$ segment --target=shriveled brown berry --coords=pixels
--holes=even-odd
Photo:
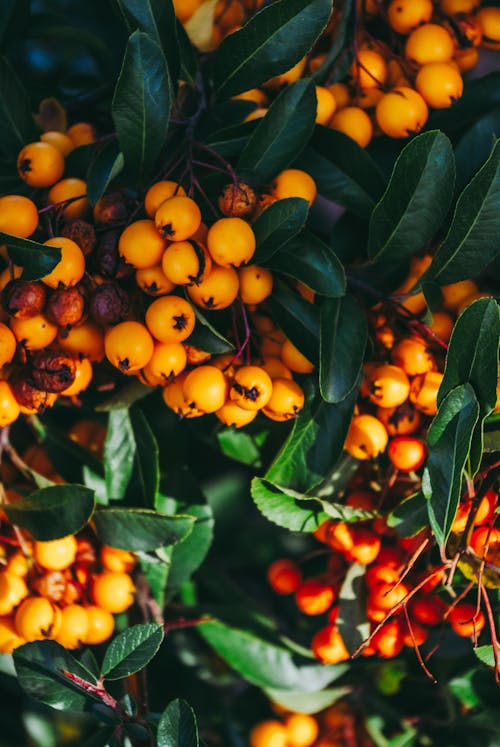
[[[59,602],[63,600],[67,586],[67,582],[64,574],[60,571],[49,571],[38,577],[31,580],[31,584],[34,590],[38,592],[42,596],[53,602]]]
[[[59,393],[65,390],[73,383],[76,372],[76,363],[74,358],[64,352],[45,350],[34,353],[32,360],[32,379],[35,386],[44,392]]]
[[[124,319],[129,309],[129,302],[127,293],[114,282],[109,282],[98,286],[92,293],[89,300],[89,313],[96,322],[102,326],[106,326],[116,324]]]
[[[84,255],[88,256],[94,250],[96,243],[96,235],[95,230],[92,224],[80,219],[78,219],[64,225],[61,231],[61,235],[74,241],[80,248]]]
[[[79,537],[77,540],[77,553],[75,561],[76,565],[91,566],[95,565],[97,557],[96,553],[96,549],[93,543],[88,539],[84,537]]]
[[[226,216],[245,218],[250,216],[255,210],[257,203],[257,195],[249,184],[243,181],[241,181],[236,184],[232,183],[225,185],[218,199],[219,210]]]
[[[126,202],[121,192],[112,192],[101,197],[95,206],[93,213],[95,222],[100,225],[111,225],[125,221],[128,216],[128,211]]]
[[[118,244],[120,231],[115,230],[111,230],[103,233],[97,245],[95,252],[95,267],[96,271],[106,277],[119,279],[129,276],[135,271],[131,265],[127,265],[119,254],[118,249]]]
[[[67,288],[61,288],[53,292],[48,301],[45,313],[46,317],[53,323],[64,329],[68,329],[76,325],[82,320],[85,309],[85,299],[79,286]]]
[[[56,394],[40,390],[36,388],[33,382],[30,378],[19,376],[9,381],[15,398],[20,406],[36,412],[41,413],[49,407],[52,407],[56,400],[57,396]]]
[[[19,319],[24,319],[32,317],[42,313],[46,300],[46,287],[41,282],[35,281],[30,281],[12,280],[6,286],[4,290],[3,302],[5,310],[12,316]]]

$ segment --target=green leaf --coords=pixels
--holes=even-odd
[[[191,84],[195,83],[197,68],[197,59],[195,50],[186,32],[182,23],[177,18],[175,25],[180,57],[180,69],[179,74],[181,79]],[[174,81],[176,77],[171,72],[171,76]]]
[[[455,157],[457,169],[457,177],[456,190],[462,190],[488,157],[496,138],[500,133],[500,106],[498,106],[480,118],[462,135],[455,148]]]
[[[320,356],[320,366],[319,377],[321,394],[324,400],[331,403],[343,401],[352,391],[360,377],[368,336],[368,327],[365,315],[354,297],[349,294],[340,299],[325,300],[321,307]]]
[[[337,625],[341,636],[348,651],[352,653],[368,638],[370,631],[370,625],[366,616],[366,586],[364,578],[366,566],[354,563],[350,565],[339,593],[339,611],[337,621]]]
[[[427,503],[422,493],[420,491],[405,499],[390,512],[387,518],[387,523],[389,527],[395,528],[398,535],[405,537],[411,537],[418,533],[428,523]]]
[[[139,552],[153,550],[161,546],[166,546],[174,544],[186,537],[191,531],[195,520],[194,516],[184,515],[169,516],[150,510],[144,509],[107,508],[95,512],[93,519],[99,539],[105,544],[122,549]]]
[[[479,275],[482,271],[500,252],[498,237],[500,226],[500,214],[498,208],[500,197],[500,138],[496,143],[488,160],[470,182],[459,197],[448,233],[435,256],[431,265],[424,275],[422,280],[433,280],[441,285],[449,284]]]
[[[296,347],[313,363],[318,362],[319,336],[319,309],[300,296],[297,292],[293,292],[283,285],[275,283],[272,295],[267,299],[266,304],[273,318]]]
[[[160,478],[159,459],[159,449],[157,441],[142,411],[137,409],[132,409],[130,414],[135,444],[135,463],[137,468],[143,501],[146,506],[154,507],[159,487]]]
[[[331,0],[280,0],[264,8],[249,20],[242,29],[226,37],[217,51],[215,58],[214,74],[215,92],[218,98],[229,97],[260,85],[272,77],[286,72],[296,64],[309,51],[327,23],[332,10]]]
[[[77,532],[85,526],[93,513],[95,504],[93,491],[82,485],[68,484],[50,486],[36,491],[15,503],[3,505],[3,509],[11,522],[27,530],[37,541],[51,541]]]
[[[161,47],[167,61],[172,82],[176,83],[179,73],[180,59],[175,11],[172,0],[117,0],[130,32],[137,30],[144,32]]]
[[[2,93],[0,100],[0,129],[2,133],[0,150],[4,153],[5,157],[11,159],[25,144],[37,139],[37,133],[32,115],[30,102],[27,94],[8,62],[0,56],[0,89]]]
[[[137,380],[132,380],[112,395],[95,407],[96,412],[110,412],[129,407],[140,400],[151,394],[151,389]]]
[[[90,674],[64,647],[52,640],[45,640],[28,643],[16,649],[13,654],[18,681],[23,690],[33,698],[56,709],[66,711],[85,711],[90,702],[99,701],[63,673],[68,672],[79,677],[87,682],[95,682]]]
[[[271,702],[295,713],[310,714],[315,714],[325,709],[343,697],[349,694],[351,688],[347,686],[342,687],[332,688],[322,690],[315,692],[305,693],[301,691],[292,692],[269,688],[265,688],[265,693]],[[339,666],[339,677],[345,672],[344,666]]]
[[[473,648],[474,652],[477,658],[488,667],[495,668],[496,664],[495,659],[493,645],[484,645]],[[498,659],[500,659],[500,650],[498,650]]]
[[[119,500],[124,497],[132,475],[136,451],[136,445],[133,428],[128,409],[122,408],[110,411],[105,442],[103,459],[107,492],[110,498]]]
[[[473,388],[480,407],[479,421],[474,431],[471,452],[471,466],[474,473],[479,469],[482,453],[482,444],[484,419],[494,410],[497,398],[498,354],[500,339],[500,310],[496,301],[491,298],[483,298],[475,301],[464,310],[455,324],[449,344],[444,375],[438,394],[438,407],[449,392],[460,384],[470,384]]]
[[[473,431],[479,416],[479,404],[469,383],[452,389],[441,403],[437,414],[434,418],[427,434],[428,456],[423,476],[422,489],[428,502],[428,511],[431,527],[440,546],[444,547],[455,516],[461,493],[463,472],[469,453]]]
[[[218,312],[213,313],[206,311],[203,313],[197,308],[195,308],[196,322],[195,328],[189,338],[185,341],[187,345],[192,345],[212,354],[222,354],[234,350],[234,346],[216,327],[214,322],[218,321]]]
[[[217,442],[223,454],[241,463],[256,467],[261,466],[261,456],[259,447],[252,435],[242,430],[231,428],[226,428],[217,433]]]
[[[206,141],[206,144],[223,156],[227,158],[238,157],[245,146],[251,134],[259,124],[255,121],[251,121],[225,127],[210,134]]]
[[[233,627],[218,621],[211,621],[198,626],[198,632],[226,662],[249,682],[260,687],[292,691],[314,692],[328,684],[337,677],[337,667],[313,663],[293,652],[280,643],[269,642],[258,636],[253,630]]]
[[[376,203],[381,197],[386,187],[386,181],[378,166],[368,153],[344,133],[317,125],[309,145],[298,160],[297,166],[311,174],[315,180],[320,194],[344,206],[362,218],[368,218]]]
[[[160,558],[155,558],[149,555],[144,555],[140,557],[141,570],[144,574],[152,596],[157,603],[160,609],[163,609],[165,605],[165,592],[168,580],[170,566],[169,562]],[[169,550],[165,550],[162,554],[167,554]]]
[[[201,565],[207,555],[213,541],[214,521],[212,510],[208,505],[191,505],[185,508],[196,520],[189,535],[181,542],[169,550],[171,564],[168,579],[168,589],[179,589]]]
[[[331,33],[331,40],[326,50],[325,58],[318,69],[312,73],[312,77],[318,84],[323,85],[328,73],[332,66],[344,49],[349,47],[349,37],[354,34],[355,12],[355,5],[354,0],[338,0],[335,3],[335,11],[333,19],[334,27]]]
[[[368,253],[372,259],[391,259],[400,260],[411,256],[426,246],[446,218],[452,199],[455,177],[455,166],[452,146],[448,138],[440,131],[430,131],[422,134],[411,140],[402,151],[395,164],[387,190],[374,209],[370,221]]]
[[[286,198],[275,202],[265,209],[252,226],[256,240],[256,251],[252,260],[259,264],[271,258],[282,246],[296,235],[303,227],[307,219],[309,208],[307,201],[300,198]]]
[[[342,403],[332,404],[324,402],[317,392],[313,397],[309,387],[305,387],[306,404],[294,424],[290,434],[265,475],[265,479],[281,486],[302,492],[309,492],[319,484],[333,468],[341,454],[357,398],[355,389]]]
[[[189,704],[185,700],[177,699],[170,702],[162,714],[158,724],[157,739],[157,747],[198,747],[199,743],[198,730],[195,713]]]
[[[305,79],[284,88],[272,104],[253,132],[242,152],[237,165],[238,171],[250,171],[262,182],[268,182],[291,163],[299,154],[309,139],[314,128],[316,115],[316,100],[315,87],[312,81]]]
[[[314,234],[306,230],[304,230],[280,248],[266,264],[271,269],[301,281],[317,293],[324,296],[336,298],[344,294],[346,285],[344,268],[331,248]]]
[[[163,640],[164,634],[163,626],[156,623],[148,623],[144,624],[138,624],[126,629],[115,638],[107,648],[101,668],[101,673],[106,679],[113,680],[122,679],[146,667],[158,651]]]
[[[168,129],[171,101],[171,87],[168,69],[164,56],[160,48],[147,34],[136,30],[129,39],[126,49],[122,67],[116,86],[112,106],[113,119],[116,129],[119,143],[127,168],[140,183],[144,183],[150,175],[165,143]]]
[[[348,522],[374,518],[374,513],[342,504],[328,501],[317,495],[300,493],[291,489],[282,487],[268,480],[256,477],[251,482],[251,494],[259,510],[267,519],[280,526],[292,531],[311,532],[315,530],[321,522],[327,518]]]
[[[124,166],[124,159],[116,141],[112,140],[104,145],[91,163],[87,176],[87,196],[91,205],[95,205],[105,192],[109,185],[121,172]]]
[[[23,268],[22,278],[24,281],[40,279],[50,273],[57,265],[60,261],[61,257],[61,249],[56,247],[49,247],[37,242],[22,238],[14,237],[8,234],[0,232],[0,241],[7,245],[10,259],[17,265]]]

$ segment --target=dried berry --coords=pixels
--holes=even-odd
[[[257,197],[255,191],[245,182],[241,181],[236,184],[232,183],[225,185],[219,197],[218,202],[220,211],[226,216],[243,218],[248,217],[254,212],[257,202]]]
[[[31,580],[31,583],[35,591],[36,591],[42,596],[53,602],[59,602],[63,600],[67,586],[67,582],[64,574],[60,571],[49,571],[38,577]]]
[[[45,313],[47,318],[53,323],[63,328],[68,329],[77,324],[81,321],[85,310],[85,300],[82,292],[79,286],[58,289],[50,296]]]
[[[46,350],[34,353],[32,361],[32,379],[35,387],[45,392],[55,393],[59,393],[65,390],[73,383],[76,372],[76,364],[74,358],[63,352]]]
[[[92,293],[89,300],[89,312],[93,319],[99,324],[104,326],[116,324],[124,319],[129,309],[128,294],[115,283],[109,282],[98,286]]]
[[[20,405],[28,410],[41,413],[46,409],[53,406],[57,398],[56,394],[40,390],[36,388],[32,380],[25,377],[18,377],[9,381],[15,398]]]
[[[119,231],[114,230],[112,231],[106,231],[101,237],[97,245],[95,253],[95,267],[96,271],[106,277],[115,278],[119,279],[131,275],[134,271],[133,267],[125,263],[118,253],[118,244],[120,233]]]
[[[33,281],[29,281],[13,280],[8,283],[4,290],[4,307],[9,314],[19,319],[26,319],[40,314],[43,310],[46,300],[46,288],[41,282]]]
[[[111,225],[122,222],[127,220],[128,214],[127,205],[123,195],[119,192],[113,192],[103,196],[97,203],[94,209],[94,218],[97,224],[104,225]]]
[[[96,234],[93,225],[83,220],[79,219],[67,224],[62,228],[61,235],[74,241],[81,249],[84,255],[90,255],[96,246]]]

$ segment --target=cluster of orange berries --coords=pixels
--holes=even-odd
[[[346,700],[338,700],[331,706],[320,713],[314,715],[292,712],[277,704],[271,705],[279,718],[268,719],[255,725],[249,734],[249,741],[250,747],[313,747],[346,747],[356,739],[355,743],[361,747],[372,747],[373,743],[369,737],[362,721],[353,711]]]
[[[426,451],[423,437],[430,420],[437,413],[437,395],[443,377],[444,353],[452,331],[455,319],[473,300],[490,295],[479,291],[478,287],[471,279],[442,287],[443,308],[433,312],[433,320],[428,330],[431,337],[417,331],[399,333],[394,319],[405,320],[405,312],[418,315],[425,309],[425,300],[422,293],[404,297],[432,261],[430,254],[412,260],[409,276],[392,298],[403,298],[393,320],[378,305],[373,311],[372,318],[375,356],[364,365],[364,380],[360,390],[361,397],[357,411],[352,420],[344,448],[356,459],[367,460],[375,458],[387,450],[387,456],[397,470],[412,473],[424,464]]]
[[[250,360],[250,329],[243,347],[233,355],[215,357],[188,342],[197,322],[196,308],[212,311],[233,307],[248,328],[248,317],[273,291],[273,275],[269,270],[251,263],[257,243],[251,223],[274,201],[288,197],[303,197],[311,204],[317,195],[314,180],[305,172],[290,168],[279,174],[268,193],[258,195],[249,184],[236,180],[223,188],[218,201],[221,218],[208,228],[202,221],[201,209],[178,182],[164,179],[153,184],[132,211],[126,195],[118,191],[105,194],[92,209],[87,198],[87,184],[83,179],[63,178],[66,156],[72,147],[95,141],[96,135],[92,126],[79,122],[66,132],[44,132],[40,141],[26,145],[18,155],[18,174],[29,186],[49,191],[36,193],[33,199],[18,194],[0,197],[0,230],[13,236],[36,239],[61,250],[61,260],[51,272],[37,281],[23,281],[21,268],[12,263],[4,246],[1,252],[7,266],[0,275],[2,309],[0,319],[0,428],[14,422],[20,413],[31,414],[52,406],[58,397],[76,397],[89,387],[94,373],[93,365],[106,361],[122,374],[137,376],[146,386],[162,386],[165,404],[186,418],[214,412],[226,425],[245,426],[259,411],[279,422],[296,416],[303,404],[303,393],[290,371],[302,373],[313,369],[290,342],[283,348],[289,364],[274,360],[267,364],[258,344],[259,329],[253,328],[257,359]],[[247,365],[241,363],[245,346]],[[37,208],[36,198],[45,206]]]
[[[74,649],[84,644],[99,644],[109,639],[113,632],[115,624],[113,615],[126,611],[133,604],[135,587],[130,574],[137,562],[133,553],[107,546],[98,547],[91,535],[84,533],[78,536],[70,535],[60,539],[45,542],[35,541],[25,534],[14,533],[8,521],[3,519],[0,546],[0,653],[10,653],[19,646],[31,641],[49,639],[55,640],[68,649]],[[6,490],[8,500],[16,500],[11,491]]]
[[[368,24],[381,18],[387,25],[392,36],[391,46],[363,30],[359,32],[355,42],[353,63],[345,80],[316,87],[317,105],[316,122],[346,134],[364,148],[371,142],[373,136],[384,134],[392,138],[405,138],[420,131],[426,123],[430,109],[449,108],[463,93],[463,74],[473,69],[479,61],[478,47],[500,50],[500,9],[492,6],[480,8],[480,0],[395,0],[385,3],[380,0],[367,0],[363,21]],[[304,58],[286,73],[266,82],[262,89],[253,89],[236,97],[256,102],[257,108],[247,116],[247,121],[265,116],[269,102],[269,93],[316,71],[326,59],[326,50]],[[319,43],[320,48],[329,43],[332,31],[330,23]]]
[[[476,603],[460,600],[449,604],[436,592],[445,575],[445,568],[428,563],[411,565],[410,558],[428,537],[427,528],[412,538],[401,538],[388,526],[383,516],[354,523],[325,520],[314,533],[317,540],[329,548],[325,571],[319,575],[304,579],[301,569],[292,559],[278,559],[268,568],[268,581],[277,594],[294,594],[297,606],[302,613],[310,616],[327,614],[328,623],[314,635],[311,646],[316,657],[325,663],[333,664],[350,658],[337,624],[339,610],[338,597],[350,563],[357,563],[365,567],[366,614],[373,631],[361,653],[366,656],[375,654],[385,658],[396,657],[405,646],[416,648],[427,640],[431,628],[448,621],[456,635],[476,639],[485,626],[485,616]],[[500,557],[500,530],[493,526],[499,494],[490,488],[474,508],[471,499],[466,499],[461,504],[451,531],[462,535],[468,525],[467,549],[478,564],[485,563],[497,568]],[[347,493],[345,506],[376,512],[380,509],[377,493],[356,488]],[[383,502],[407,488],[397,483]]]

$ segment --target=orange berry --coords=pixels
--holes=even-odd
[[[360,147],[365,148],[370,143],[373,133],[373,126],[370,118],[363,109],[358,106],[345,106],[335,114],[330,124],[331,128],[342,132],[358,143]]]
[[[178,296],[169,295],[158,298],[150,305],[145,316],[147,328],[156,340],[165,343],[182,342],[190,336],[195,326],[196,318],[193,308],[189,302]]]
[[[144,219],[131,223],[123,232],[120,237],[118,247],[119,253],[127,263],[138,269],[148,268],[157,265],[161,262],[164,251],[166,246],[165,241],[159,234],[152,220]]]
[[[379,583],[382,582],[392,587],[399,579],[400,575],[397,569],[393,566],[381,563],[379,559],[377,559],[377,563],[366,571],[365,577],[366,583],[369,588],[375,586]]]
[[[304,374],[310,373],[314,370],[314,366],[297,348],[288,338],[283,344],[280,353],[281,360],[287,368],[294,372]]]
[[[56,641],[66,648],[72,650],[80,647],[87,639],[89,628],[89,622],[87,609],[77,604],[71,604],[61,609],[61,622],[57,634],[54,636]]]
[[[300,583],[295,593],[295,600],[298,607],[304,614],[311,615],[315,615],[322,614],[330,608],[335,598],[335,592],[333,587],[316,579],[310,579]]]
[[[408,436],[397,436],[390,441],[387,452],[388,456],[395,468],[403,472],[411,472],[420,468],[424,464],[426,453],[426,448],[424,443],[418,439]]]
[[[257,724],[251,731],[249,737],[249,743],[250,747],[287,747],[288,737],[285,727],[278,720],[268,720]]]
[[[60,539],[44,542],[40,541],[36,541],[33,546],[33,557],[36,563],[43,568],[50,570],[62,570],[67,568],[74,563],[77,551],[77,542],[74,535],[69,535]]]
[[[154,351],[154,342],[151,335],[143,324],[133,321],[126,321],[108,329],[105,335],[104,342],[105,354],[110,363],[124,373],[133,373],[143,368],[150,360]]]
[[[393,658],[399,654],[404,644],[401,623],[397,620],[391,620],[386,623],[373,637],[371,641],[371,645],[380,656],[384,658]]]
[[[0,381],[0,429],[16,421],[20,413],[20,407],[14,396],[11,386],[5,381]]]
[[[443,298],[443,305],[446,310],[457,313],[459,308],[467,298],[478,292],[478,287],[474,281],[470,280],[464,280],[452,284],[446,285],[441,287]]]
[[[279,88],[285,85],[289,85],[299,79],[304,71],[307,63],[307,57],[303,57],[302,59],[286,72],[272,78],[265,83],[263,87],[274,89]]]
[[[391,357],[394,364],[402,369],[409,376],[413,376],[421,374],[434,370],[436,366],[434,357],[423,339],[415,337],[409,337],[401,340],[393,349],[391,353]]]
[[[414,378],[411,383],[409,398],[418,410],[429,416],[434,416],[437,411],[437,394],[443,378],[443,373],[432,371]]]
[[[437,311],[432,312],[432,323],[430,324],[430,328],[436,336],[445,342],[449,342],[454,324],[453,318],[445,312]]]
[[[376,414],[378,419],[383,423],[387,430],[389,436],[400,436],[413,434],[420,428],[421,422],[421,416],[418,410],[408,402],[398,407],[386,408],[379,407]]]
[[[480,4],[480,0],[441,0],[440,4],[441,6],[441,10],[447,15],[452,15],[467,14],[473,12],[475,8]]]
[[[346,648],[343,640],[335,624],[331,624],[317,632],[313,639],[311,646],[314,655],[321,661],[326,664],[335,664],[350,658],[350,655]]]
[[[105,571],[96,575],[93,580],[92,591],[92,597],[95,604],[105,610],[114,614],[118,614],[125,611],[133,604],[135,587],[131,577],[126,573]]]
[[[41,188],[50,187],[62,177],[65,166],[64,159],[60,151],[51,144],[44,142],[33,142],[23,147],[18,155],[17,162],[18,175],[30,186]]]
[[[240,296],[244,304],[251,305],[261,304],[271,293],[273,286],[273,276],[270,271],[257,265],[252,265],[240,268],[238,272]]]
[[[128,573],[132,571],[137,562],[136,556],[132,552],[113,547],[107,545],[103,545],[100,554],[100,559],[104,568],[109,571],[124,573]]]
[[[137,270],[135,277],[137,285],[147,294],[155,297],[165,295],[170,293],[175,289],[175,284],[170,281],[164,273],[161,264],[150,267]]]
[[[173,0],[174,7],[176,15],[182,24],[186,23],[189,19],[196,11],[201,5],[202,0]]]
[[[105,354],[104,345],[104,335],[100,327],[93,322],[85,322],[59,334],[58,345],[61,349],[87,358],[92,362],[101,362],[104,358]],[[58,328],[51,324],[56,331]]]
[[[15,607],[28,595],[28,589],[23,578],[8,571],[2,571],[0,574],[0,615],[9,615]]]
[[[378,366],[369,372],[367,376],[370,400],[381,407],[396,407],[402,404],[407,400],[410,389],[410,383],[406,374],[400,367],[389,364]]]
[[[199,410],[205,413],[210,413],[215,412],[223,406],[226,400],[228,388],[227,380],[222,372],[214,366],[210,365],[203,365],[196,368],[186,375],[183,385],[183,392],[188,405],[192,409]]]
[[[300,570],[296,564],[291,560],[287,559],[281,559],[272,563],[267,570],[267,579],[273,590],[278,594],[284,595],[294,593],[298,588],[302,580],[302,575]]]
[[[49,205],[58,203],[84,195],[83,197],[72,202],[65,207],[61,206],[60,211],[65,221],[69,222],[78,219],[82,219],[86,217],[90,210],[90,205],[86,197],[87,191],[87,184],[84,180],[77,178],[65,178],[53,185],[48,194],[47,200]]]
[[[328,123],[335,112],[337,105],[336,100],[332,92],[327,88],[320,86],[315,86],[317,104],[316,113],[316,124],[325,125]]]
[[[14,334],[8,326],[0,322],[0,368],[11,362],[15,355],[17,343]]]
[[[350,92],[348,86],[344,83],[338,82],[328,87],[330,91],[334,96],[336,101],[336,109],[337,111],[341,108],[349,103],[350,99]]]
[[[73,143],[74,147],[78,147],[91,144],[96,141],[97,137],[94,126],[86,122],[79,122],[69,127],[66,133]]]
[[[383,85],[387,78],[387,66],[384,57],[377,52],[369,49],[361,49],[351,67],[350,74],[356,83],[364,90],[376,87]]]
[[[445,610],[445,606],[441,599],[435,596],[429,597],[425,597],[414,597],[410,604],[411,615],[417,622],[425,625],[434,626],[438,624],[442,621]]]
[[[387,20],[392,29],[398,33],[406,35],[422,24],[430,21],[434,10],[432,0],[392,0],[387,10]]]
[[[315,741],[319,733],[319,726],[317,720],[312,716],[305,714],[297,713],[293,713],[286,716],[284,724],[287,732],[287,744],[291,747],[310,747]]]
[[[60,621],[61,613],[49,600],[43,597],[30,597],[25,599],[16,611],[15,620],[15,628],[18,635],[29,642],[54,637],[60,625]]]
[[[109,639],[113,633],[114,627],[114,620],[113,616],[110,612],[95,605],[90,605],[85,608],[87,613],[88,629],[84,643],[93,645],[101,643]]]
[[[410,647],[421,646],[427,639],[429,635],[428,629],[412,620],[410,625],[408,625],[407,621],[403,620],[401,623],[401,632],[404,646]]]
[[[60,151],[65,159],[75,147],[71,139],[64,133],[53,130],[42,133],[40,137],[40,140],[49,144],[56,148]]]
[[[277,200],[293,197],[299,197],[308,201],[309,205],[313,203],[316,197],[317,191],[316,183],[310,175],[303,171],[298,169],[286,169],[279,174],[275,180],[272,189],[272,194]]]
[[[232,401],[228,400],[221,408],[216,411],[215,415],[223,424],[229,427],[241,428],[253,421],[257,415],[257,410],[245,410]]]
[[[27,238],[32,235],[38,226],[38,213],[37,208],[33,201],[21,195],[6,195],[0,198],[0,231],[22,238]]]
[[[474,525],[488,524],[494,515],[497,506],[498,498],[498,494],[494,489],[489,489],[482,498],[475,513],[474,520]]]
[[[155,224],[157,229],[162,237],[171,241],[183,241],[191,237],[198,229],[201,223],[201,212],[195,201],[188,197],[180,195],[171,197],[161,204],[155,214]]]
[[[75,376],[73,382],[68,388],[61,392],[61,396],[71,397],[76,396],[87,389],[93,377],[93,372],[92,365],[86,357],[80,360],[75,360]]]
[[[260,107],[264,107],[268,105],[269,101],[268,97],[265,92],[258,88],[254,88],[234,96],[233,99],[237,100],[250,101],[256,103]]]
[[[482,559],[484,558],[487,562],[497,565],[500,560],[500,528],[484,526],[475,529],[472,534],[470,541],[470,545],[476,555]]]
[[[375,114],[378,125],[385,134],[393,138],[405,138],[412,134],[419,132],[426,123],[428,116],[428,108],[421,95],[407,86],[398,86],[382,96],[377,105]]]
[[[266,359],[262,365],[262,367],[269,375],[272,380],[276,378],[283,378],[291,380],[293,379],[292,373],[284,364],[280,359],[276,357],[271,356]]]
[[[492,49],[497,50],[500,48],[500,8],[492,6],[488,6],[480,9],[476,17],[481,29],[483,35],[482,46]]]
[[[396,586],[392,584],[383,582],[379,582],[371,588],[368,600],[368,605],[384,611],[388,611],[400,604],[408,593],[409,589],[405,584],[401,583]]]
[[[372,531],[364,527],[356,525],[352,527],[353,545],[349,552],[345,554],[350,561],[364,565],[368,565],[375,561],[380,550],[381,544],[380,538]]]
[[[59,262],[51,272],[42,278],[42,281],[51,288],[56,289],[61,286],[68,287],[75,286],[82,278],[85,272],[85,258],[83,253],[79,246],[72,240],[64,237],[54,237],[44,242],[45,246],[61,248],[61,258]]]
[[[463,90],[463,80],[453,63],[445,62],[429,62],[421,67],[417,75],[415,83],[417,89],[424,99],[428,106],[439,109],[450,107],[457,99],[461,97]]]
[[[383,424],[376,418],[370,415],[364,414],[354,416],[351,422],[344,446],[344,449],[352,456],[357,459],[363,460],[372,459],[376,457],[385,450],[388,440],[387,432]]]
[[[150,386],[165,385],[185,369],[187,362],[187,357],[185,347],[180,343],[164,343],[156,342],[154,348],[153,355],[142,371],[142,375],[144,379]]]
[[[239,287],[239,280],[238,273],[231,267],[222,267],[214,265],[209,275],[197,285],[188,286],[188,294],[192,301],[199,306],[208,310],[224,309],[231,305],[238,295]]]
[[[212,261],[210,256],[204,246],[193,240],[186,240],[173,243],[167,248],[162,257],[162,269],[166,277],[174,284],[187,285],[197,285],[205,279],[210,274],[212,267]]]
[[[226,217],[219,220],[209,229],[207,240],[207,248],[214,262],[223,267],[238,267],[249,262],[254,253],[256,245],[255,236],[251,227],[241,218]]]
[[[145,210],[150,218],[154,218],[157,211],[161,204],[174,195],[186,196],[186,193],[182,185],[174,181],[168,180],[164,180],[154,183],[148,190],[145,197],[144,204]]]
[[[447,29],[440,25],[431,23],[428,23],[420,26],[411,33],[407,40],[405,48],[405,55],[408,59],[412,60],[421,66],[431,62],[447,62],[452,59],[454,52],[454,41]]]
[[[288,420],[297,416],[304,404],[304,393],[298,384],[292,380],[277,378],[273,380],[273,388],[271,397],[267,404],[261,411],[270,419],[280,422]]]
[[[449,615],[449,620],[454,631],[458,636],[465,637],[476,636],[483,630],[485,623],[485,619],[484,615],[481,611],[476,609],[476,605],[465,603],[461,603],[452,609]]]
[[[28,561],[26,557],[22,551],[18,550],[9,557],[7,563],[5,567],[6,572],[12,575],[17,576],[23,578],[27,576],[29,570],[29,566]]]

